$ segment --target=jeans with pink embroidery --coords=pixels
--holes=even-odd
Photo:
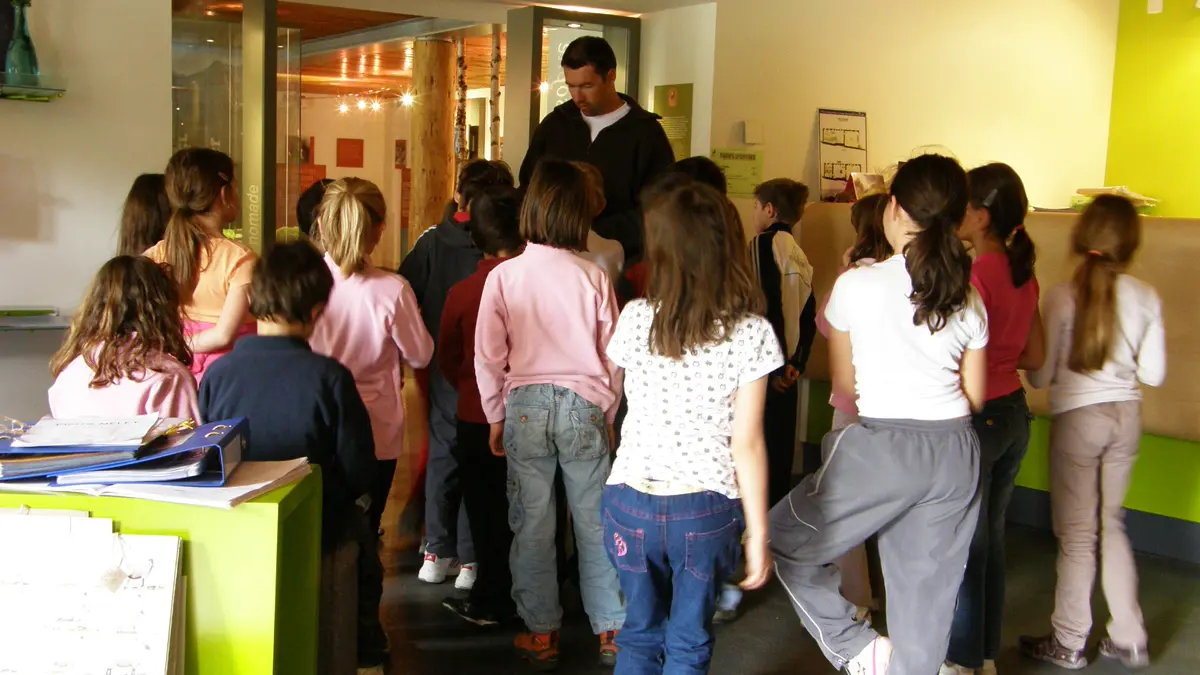
[[[712,621],[722,583],[733,576],[744,528],[741,502],[710,491],[669,497],[646,494],[626,485],[606,486],[602,502],[605,548],[617,572],[626,602],[626,620],[616,642],[620,648],[616,670],[617,675],[696,675],[708,673],[714,645]]]

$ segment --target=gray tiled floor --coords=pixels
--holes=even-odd
[[[393,675],[490,674],[527,673],[529,669],[509,655],[510,632],[477,630],[453,617],[440,606],[441,599],[453,590],[450,584],[435,588],[416,581],[414,553],[392,561],[385,590],[384,613],[394,652]],[[735,623],[719,629],[712,673],[720,675],[810,675],[833,673],[795,616],[781,587],[775,582],[766,589],[747,598],[744,615]],[[1141,558],[1142,598],[1155,664],[1145,672],[1156,675],[1198,675],[1200,666],[1200,568],[1160,559]],[[1019,634],[1046,632],[1052,604],[1055,550],[1053,538],[1047,533],[1015,528],[1009,538],[1009,586],[1003,655],[999,659],[999,671],[1005,675],[1037,675],[1063,672],[1054,667],[1025,661],[1014,648]],[[595,641],[578,609],[570,614],[562,638],[562,664],[558,672],[568,675],[592,675],[606,672],[595,664]],[[1123,669],[1108,663],[1096,663],[1085,672],[1100,674],[1120,673]],[[1105,617],[1102,598],[1095,601],[1097,617]]]

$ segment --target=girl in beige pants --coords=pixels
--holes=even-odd
[[[1100,196],[1085,211],[1072,234],[1073,251],[1082,258],[1072,281],[1052,288],[1044,300],[1046,359],[1043,369],[1028,376],[1034,387],[1051,386],[1051,497],[1054,530],[1059,542],[1053,634],[1043,637],[1021,637],[1021,649],[1027,656],[1069,669],[1080,669],[1088,665],[1083,651],[1092,626],[1090,603],[1099,554],[1102,587],[1111,613],[1107,636],[1100,644],[1100,654],[1134,669],[1148,665],[1148,638],[1137,596],[1137,574],[1133,553],[1125,530],[1123,505],[1141,437],[1139,384],[1158,387],[1165,377],[1165,334],[1159,297],[1152,287],[1124,273],[1140,239],[1140,220],[1133,206],[1122,197]]]

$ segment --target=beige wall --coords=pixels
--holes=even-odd
[[[695,6],[650,13],[642,16],[639,104],[652,111],[654,86],[688,83],[693,83],[692,155],[709,155],[712,126],[714,59],[717,13],[717,3],[712,2]]]
[[[120,207],[132,181],[141,172],[162,172],[171,152],[171,30],[170,3],[159,0],[122,0],[120,11],[108,0],[38,0],[29,10],[31,29],[42,72],[67,77],[67,97],[47,104],[0,100],[0,266],[0,305],[49,305],[73,313],[97,267],[114,254]],[[32,333],[0,333],[0,415],[29,418],[47,413],[48,361],[64,335],[59,331]]]
[[[765,132],[765,177],[790,176],[815,184],[817,170],[816,118],[820,107],[865,111],[868,115],[869,164],[885,167],[928,145],[944,146],[968,166],[995,160],[1009,162],[1023,177],[1034,205],[1064,206],[1076,188],[1103,183],[1117,30],[1118,0],[1008,0],[1001,2],[934,0],[859,0],[852,2],[777,0],[718,0],[712,147],[738,147],[737,123],[747,119],[760,121]]]

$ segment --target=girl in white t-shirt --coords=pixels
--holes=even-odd
[[[646,202],[647,259],[653,271],[645,299],[631,302],[622,313],[607,352],[612,361],[625,369],[625,389],[629,405],[616,460],[603,497],[604,543],[626,599],[626,620],[618,636],[617,673],[670,672],[707,672],[714,644],[712,621],[721,584],[734,574],[738,551],[744,540],[746,573],[742,588],[760,588],[770,576],[767,512],[767,467],[762,422],[768,374],[783,365],[782,353],[770,323],[760,315],[764,302],[749,268],[742,231],[726,198],[711,187],[675,175],[658,185]]]
[[[1141,431],[1139,383],[1159,387],[1166,375],[1166,349],[1161,300],[1153,287],[1124,273],[1140,243],[1141,223],[1134,206],[1123,197],[1099,196],[1088,206],[1073,230],[1072,250],[1081,260],[1072,281],[1053,287],[1045,298],[1046,359],[1042,369],[1028,376],[1034,387],[1050,386],[1051,425],[1050,490],[1055,532],[1059,542],[1053,633],[1043,637],[1022,637],[1021,649],[1027,656],[1073,670],[1087,666],[1084,648],[1092,626],[1091,600],[1097,565],[1097,539],[1099,543],[1103,590],[1111,616],[1106,637],[1099,643],[1100,654],[1135,669],[1149,665],[1146,629],[1137,596],[1138,577],[1131,546],[1125,530],[1123,504],[1137,457]]]
[[[978,439],[970,423],[971,410],[980,408],[985,396],[986,312],[970,284],[971,260],[955,233],[969,202],[966,175],[956,160],[925,154],[904,164],[895,175],[884,215],[885,234],[896,254],[884,261],[850,270],[839,276],[824,314],[830,325],[830,365],[835,389],[856,392],[860,422],[825,436],[824,468],[806,479],[771,511],[771,540],[776,569],[804,623],[832,664],[854,675],[927,675],[937,672],[945,656],[955,603],[977,517]],[[877,532],[888,592],[888,623],[895,646],[855,617],[855,607],[839,594],[839,574],[830,563]]]

